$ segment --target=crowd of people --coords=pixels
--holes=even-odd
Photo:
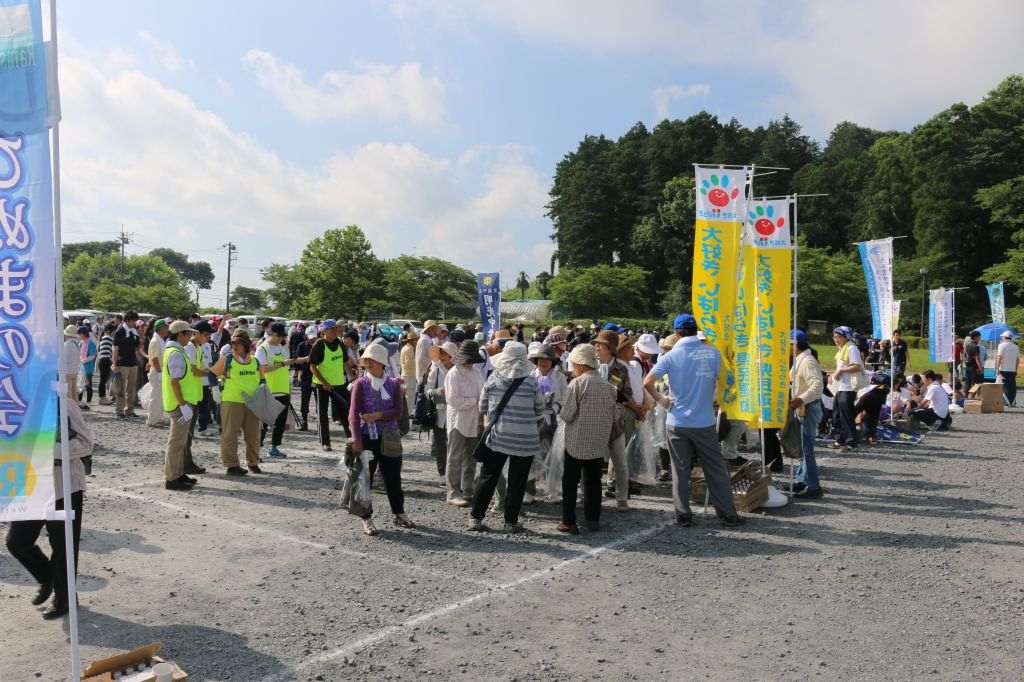
[[[657,480],[671,483],[677,525],[691,526],[691,470],[701,467],[709,501],[725,527],[744,524],[732,498],[731,473],[750,463],[740,452],[749,425],[724,413],[715,402],[722,358],[686,312],[676,316],[672,330],[627,330],[614,323],[541,327],[527,340],[523,327],[511,324],[486,336],[475,324],[448,327],[428,319],[419,331],[409,322],[399,334],[382,332],[374,325],[318,320],[290,328],[266,318],[251,329],[244,319],[221,316],[142,320],[132,310],[112,318],[67,325],[60,365],[70,423],[76,554],[92,433],[82,413],[93,401],[93,383],[100,403],[111,405],[118,420],[142,419],[137,410],[146,409],[146,426],[167,429],[164,459],[165,488],[189,492],[208,471],[192,454],[195,438],[220,438],[220,463],[226,476],[261,475],[268,460],[284,459],[287,430],[307,431],[314,420],[321,449],[329,453],[344,433],[342,504],[360,519],[366,535],[378,535],[369,490],[379,473],[396,526],[411,529],[417,524],[406,513],[402,477],[403,434],[416,427],[429,435],[432,456],[449,505],[468,509],[468,531],[488,531],[487,513],[502,513],[504,533],[522,533],[521,510],[545,495],[562,506],[557,532],[578,535],[577,500],[582,490],[583,527],[590,533],[601,529],[603,495],[624,511],[642,487],[637,451],[650,452]],[[799,429],[798,466],[791,494],[811,500],[824,495],[814,451],[823,438],[842,451],[856,448],[859,441],[877,442],[877,427],[882,420],[907,419],[912,427],[948,429],[959,389],[931,370],[909,376],[909,351],[898,330],[884,345],[863,347],[864,338],[842,325],[833,330],[835,370],[824,372],[805,332],[793,330],[790,413]],[[33,522],[15,522],[9,532],[7,546],[40,583],[36,604],[56,594],[48,619],[67,613],[67,588],[63,573],[63,526],[46,522],[54,554],[47,560],[34,544],[43,526]],[[778,429],[764,429],[759,440],[762,461],[773,471],[783,470]],[[1017,349],[1008,334],[999,347],[997,363],[1007,387],[1015,386]],[[984,360],[969,340],[964,350],[964,383],[977,382]],[[271,417],[252,402],[262,393],[278,406]],[[239,439],[245,446],[245,467],[238,456]]]

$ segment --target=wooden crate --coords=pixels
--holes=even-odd
[[[727,467],[731,475],[734,503],[739,511],[750,512],[760,507],[768,499],[768,487],[772,481],[770,475],[761,476],[759,462],[751,461],[737,468]],[[694,467],[691,472],[691,501],[702,504],[706,494],[706,486],[702,469]],[[742,491],[736,490],[741,487],[746,489]],[[743,483],[749,482],[749,486]]]

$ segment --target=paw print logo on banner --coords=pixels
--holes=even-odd
[[[779,216],[776,220],[774,207],[770,204],[766,206],[757,205],[755,209],[749,212],[749,217],[758,236],[763,241],[768,240],[777,230],[785,225],[785,217]]]
[[[729,204],[730,202],[738,197],[740,190],[738,187],[729,188],[730,182],[729,176],[724,174],[720,177],[716,174],[712,174],[710,177],[702,181],[702,185],[700,189],[701,194],[705,196],[715,209],[719,212]]]

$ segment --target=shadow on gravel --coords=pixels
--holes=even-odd
[[[319,508],[333,510],[337,510],[338,506],[336,500],[320,501],[302,497],[294,497],[271,492],[256,486],[251,489],[241,488],[225,489],[196,486],[188,495],[199,497],[220,497],[239,500],[264,505],[295,509]]]
[[[203,680],[257,680],[269,675],[280,675],[282,679],[295,679],[286,666],[278,659],[249,647],[238,634],[207,626],[179,624],[148,626],[94,611],[87,607],[79,607],[79,636],[82,644],[121,650],[128,650],[156,641],[162,643],[162,655],[177,662],[182,668],[188,671],[190,679]],[[66,634],[68,625],[65,620],[64,628]]]
[[[966,498],[947,498],[934,496],[880,495],[859,493],[855,491],[832,487],[826,487],[830,494],[827,499],[835,504],[853,510],[886,514],[900,515],[905,521],[917,516],[932,518],[953,518],[972,521],[989,521],[1001,523],[1024,523],[1024,517],[987,514],[983,511],[1001,509],[1011,510],[1015,507]]]
[[[137,533],[129,532],[114,532],[93,528],[82,528],[81,551],[96,554],[106,554],[123,549],[142,554],[157,554],[165,551],[159,546],[147,544],[143,536]]]
[[[966,537],[912,532],[903,534],[884,531],[842,531],[828,525],[803,522],[796,524],[790,524],[782,521],[772,527],[770,532],[774,535],[831,546],[904,547],[908,549],[946,549],[969,544],[984,544],[1002,546],[1024,547],[1024,542],[980,539],[976,536]]]

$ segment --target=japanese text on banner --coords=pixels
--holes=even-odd
[[[477,273],[478,303],[483,331],[486,341],[490,340],[494,331],[500,327],[500,309],[501,295],[499,277],[499,273]]]

